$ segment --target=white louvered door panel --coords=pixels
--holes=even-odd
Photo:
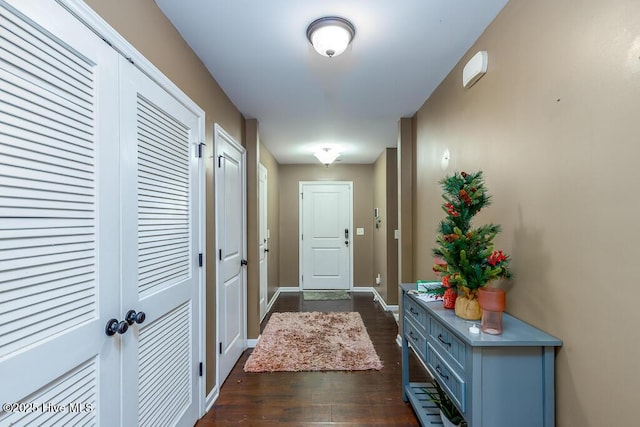
[[[198,163],[194,151],[199,140],[200,118],[181,104],[126,61],[121,59],[121,120],[123,199],[122,219],[123,277],[123,306],[125,311],[130,309],[147,313],[143,324],[133,326],[133,334],[124,338],[123,387],[124,417],[134,425],[158,427],[180,425],[193,425],[198,415],[198,354],[194,350],[198,335],[198,291],[199,287],[198,264]]]
[[[118,378],[111,374],[119,369],[118,349],[120,337],[106,337],[104,329],[108,319],[119,315],[119,243],[117,234],[119,229],[118,183],[112,172],[118,170],[117,98],[112,95],[118,86],[118,54],[54,1],[19,0],[0,2],[0,403],[26,403],[15,412],[0,410],[0,425],[116,425],[113,414],[119,414]]]

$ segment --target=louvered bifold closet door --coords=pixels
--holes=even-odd
[[[194,152],[199,139],[199,118],[126,61],[121,60],[122,81],[121,98],[123,102],[121,113],[123,149],[123,266],[124,270],[123,307],[146,313],[145,323],[133,326],[135,339],[126,340],[124,350],[125,363],[123,393],[126,419],[136,420],[137,425],[155,427],[193,424],[197,418],[198,400],[198,355],[196,350],[198,333],[198,291],[199,287],[198,264],[198,196],[197,191],[198,161]]]
[[[117,392],[117,381],[101,373],[118,371],[118,359],[109,355],[118,343],[104,335],[104,327],[109,316],[118,315],[118,185],[112,181],[112,172],[118,170],[117,119],[117,54],[56,2],[28,1],[0,2],[0,403],[16,403],[0,410],[0,425],[81,425],[110,424],[110,413],[119,411],[118,400],[108,398]]]

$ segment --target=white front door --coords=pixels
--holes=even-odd
[[[245,150],[225,131],[216,124],[214,132],[216,154],[214,159],[216,170],[215,190],[216,196],[216,250],[218,259],[217,270],[217,317],[219,346],[217,385],[222,384],[245,349],[246,335],[246,267],[246,231],[245,202],[246,198],[245,161]]]
[[[351,247],[352,235],[352,182],[300,182],[301,199],[300,220],[300,282],[304,290],[349,290],[352,284],[351,271],[352,251]]]
[[[199,165],[196,150],[201,139],[199,118],[122,57],[121,62],[121,113],[122,275],[122,317],[132,316],[130,330],[123,338],[123,368],[122,385],[123,419],[140,426],[192,426],[199,414],[199,314],[198,294],[200,289],[199,258]],[[134,311],[137,316],[145,316],[133,321]]]
[[[269,250],[268,246],[267,215],[268,198],[267,189],[268,188],[267,181],[267,169],[261,164],[259,164],[259,240],[258,244],[259,248],[259,261],[260,291],[259,295],[260,317],[261,321],[266,314],[268,302],[267,298],[268,286],[268,254]]]

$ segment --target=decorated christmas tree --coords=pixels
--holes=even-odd
[[[443,190],[443,201],[442,208],[446,215],[439,225],[437,240],[437,245],[433,250],[433,255],[443,261],[434,265],[433,270],[442,274],[442,286],[433,290],[434,293],[451,298],[452,294],[458,294],[455,302],[456,314],[462,317],[472,319],[479,318],[481,312],[477,304],[478,289],[495,279],[512,277],[509,267],[509,257],[502,252],[494,250],[493,239],[501,230],[499,225],[490,224],[477,227],[472,227],[472,219],[482,209],[490,205],[491,199],[485,188],[482,171],[474,173],[461,172],[444,178],[440,183]]]

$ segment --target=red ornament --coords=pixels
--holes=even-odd
[[[446,288],[450,288],[451,286],[451,284],[449,282],[449,277],[451,277],[447,275],[443,277],[442,278],[442,286]]]
[[[495,266],[500,263],[507,260],[507,258],[504,254],[502,250],[498,251],[495,251],[490,255],[487,257],[487,261],[491,266]]]
[[[457,298],[457,294],[454,288],[449,288],[444,292],[443,299],[443,307],[446,309],[454,309],[455,307],[455,302]]]

